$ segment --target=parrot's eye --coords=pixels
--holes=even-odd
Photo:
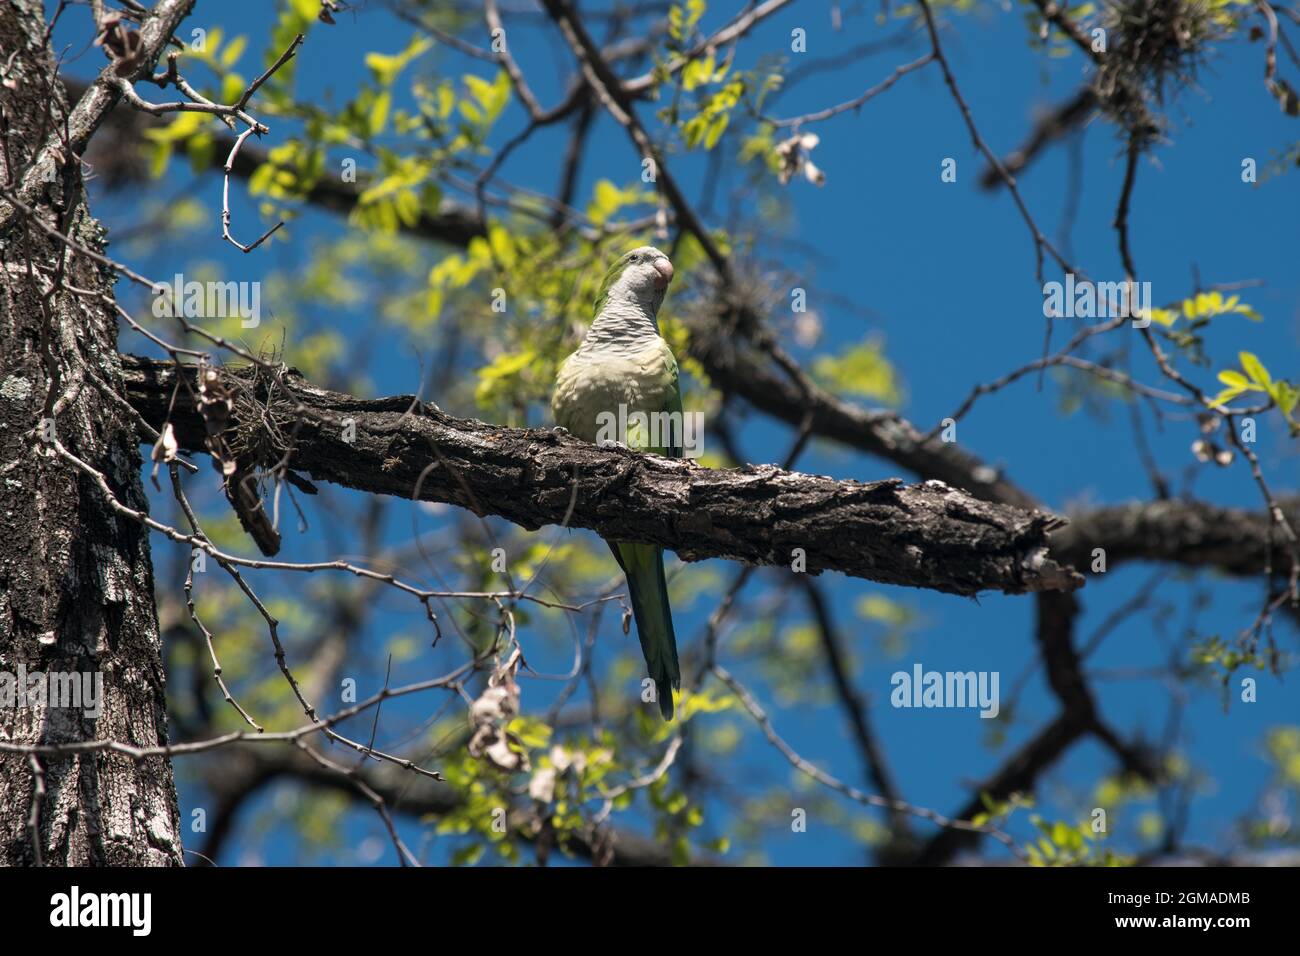
[[[630,262],[635,263],[639,262],[640,257],[637,255],[632,255],[630,258]]]

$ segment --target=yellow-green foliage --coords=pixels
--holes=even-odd
[[[839,356],[823,356],[813,363],[813,376],[834,391],[857,395],[893,404],[900,400],[899,382],[894,368],[884,356],[882,339],[873,335],[863,342],[848,349]]]

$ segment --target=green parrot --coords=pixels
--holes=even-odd
[[[606,272],[594,306],[594,320],[580,348],[565,360],[558,374],[552,398],[552,410],[556,423],[577,437],[593,442],[609,438],[610,421],[627,430],[613,439],[639,449],[674,457],[682,457],[682,407],[677,360],[658,330],[657,315],[674,272],[670,260],[656,248],[644,246],[624,254]],[[607,542],[626,577],[640,643],[663,718],[670,721],[674,712],[673,689],[680,689],[680,672],[663,565],[663,549],[654,545],[625,542]],[[641,432],[636,412],[653,422],[657,413],[676,413],[657,420],[674,422],[673,430],[651,428],[648,434]]]

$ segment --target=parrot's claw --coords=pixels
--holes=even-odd
[[[551,430],[553,435],[560,436],[567,436],[570,434],[567,429],[560,425],[556,425]]]

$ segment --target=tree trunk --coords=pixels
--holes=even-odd
[[[103,474],[122,503],[144,510],[136,425],[122,400],[116,317],[102,297],[112,295],[112,275],[81,256],[74,256],[21,215],[0,240],[0,559],[0,749],[0,800],[0,865],[182,865],[180,813],[169,759],[134,760],[110,753],[32,756],[13,749],[111,738],[145,747],[168,743],[160,638],[153,594],[154,581],[146,529],[112,512],[98,488],[56,451],[56,442]],[[11,189],[47,137],[60,130],[69,108],[44,36],[41,0],[5,0],[0,9],[0,185]],[[38,206],[40,220],[94,249],[104,247],[103,230],[88,212],[79,159],[69,154]],[[75,675],[83,689],[102,679],[102,700],[58,699],[52,691],[27,695],[13,684],[24,673]]]

